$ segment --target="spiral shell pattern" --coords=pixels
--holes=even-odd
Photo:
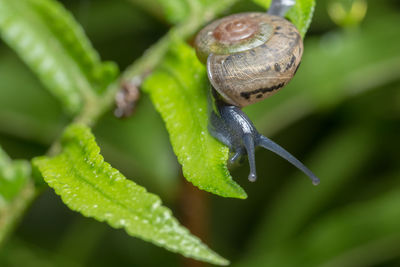
[[[202,62],[207,62],[208,77],[212,85],[228,104],[243,107],[262,100],[272,95],[285,86],[293,77],[300,63],[303,50],[303,44],[301,36],[295,26],[284,18],[263,13],[251,12],[253,13],[242,13],[229,16],[213,22],[200,31],[195,40],[196,53]]]

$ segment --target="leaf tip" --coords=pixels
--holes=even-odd
[[[219,260],[214,263],[221,266],[226,266],[230,265],[230,261],[222,257],[221,257],[218,259]]]

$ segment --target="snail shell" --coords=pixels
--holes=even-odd
[[[253,12],[251,13],[242,13],[229,16],[213,22],[200,31],[195,40],[195,46],[198,57],[202,62],[207,64],[208,77],[212,85],[227,103],[240,107],[244,107],[269,97],[287,84],[294,75],[300,63],[303,50],[303,44],[301,36],[295,26],[284,18],[264,13]]]

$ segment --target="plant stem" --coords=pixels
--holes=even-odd
[[[124,71],[117,82],[110,85],[106,93],[95,103],[96,107],[93,108],[89,106],[87,107],[86,112],[79,116],[76,121],[92,124],[105,112],[109,110],[114,103],[114,97],[120,88],[122,83],[137,79],[138,77],[142,82],[160,62],[168,50],[170,45],[173,41],[178,39],[185,40],[195,34],[196,32],[202,25],[216,17],[216,15],[240,0],[218,0],[205,9],[200,6],[197,1],[190,1],[191,7],[191,15],[184,21],[173,28],[155,44],[145,51],[145,53]]]

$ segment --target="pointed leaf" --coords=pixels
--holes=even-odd
[[[115,65],[110,63],[102,63],[86,37],[82,29],[73,18],[57,1],[49,0],[20,0],[16,1],[0,0],[0,33],[3,40],[8,43],[37,75],[44,84],[65,106],[70,112],[77,112],[82,106],[86,98],[101,92],[116,78],[117,70]]]
[[[173,217],[169,209],[161,205],[161,201],[158,196],[147,192],[144,188],[127,179],[118,171],[105,162],[89,128],[83,125],[75,124],[66,129],[62,141],[62,153],[53,158],[42,157],[34,159],[33,163],[41,173],[44,179],[61,197],[64,203],[71,209],[79,212],[88,217],[92,217],[100,221],[105,221],[114,228],[124,228],[128,234],[151,242],[172,251],[180,253],[186,256],[221,265],[225,265],[229,262],[211,250],[185,228]]]
[[[181,42],[172,43],[171,48],[164,61],[143,84],[143,90],[149,93],[154,104],[166,123],[173,148],[182,166],[185,178],[201,189],[226,197],[246,198],[246,194],[240,186],[233,181],[226,166],[229,150],[209,134],[207,127],[208,120],[207,101],[207,96],[209,89],[205,68],[197,59],[193,49]]]
[[[303,38],[308,29],[311,22],[315,6],[315,0],[296,0],[295,6],[292,7],[288,12],[286,16],[299,30]],[[271,0],[252,0],[256,3],[266,8],[268,8],[271,2]]]

